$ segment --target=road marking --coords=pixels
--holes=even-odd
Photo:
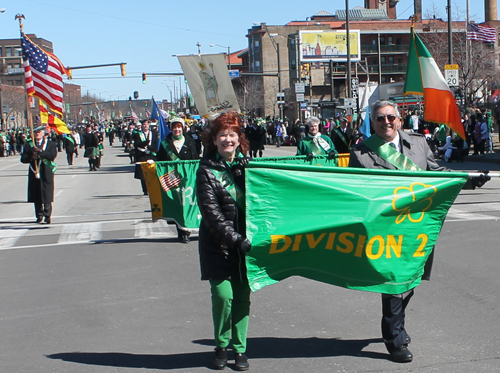
[[[159,220],[155,223],[145,222],[141,222],[135,226],[135,230],[134,237],[141,238],[161,238],[174,237],[177,235],[168,227],[168,223],[164,220]]]
[[[489,215],[470,212],[465,211],[457,209],[452,207],[449,211],[446,220],[447,222],[462,221],[469,221],[492,220],[497,220],[500,218],[495,216]]]
[[[17,163],[9,165],[8,165],[0,168],[0,171],[2,171],[15,166],[19,164]]]
[[[25,235],[29,230],[30,229],[2,229],[1,232],[2,237],[0,239],[0,250],[8,249],[12,246],[14,246],[18,239]]]
[[[55,197],[59,197],[63,192],[65,190],[61,190],[57,192],[55,196]]]
[[[101,227],[102,229],[102,224],[99,222],[95,223],[75,224],[70,224],[64,225],[57,244],[78,243],[83,243],[87,242],[100,240],[102,236]]]

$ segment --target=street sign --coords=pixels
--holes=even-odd
[[[280,104],[285,104],[285,94],[283,92],[279,92],[278,94],[277,92],[277,103]]]
[[[305,93],[305,84],[303,83],[295,83],[295,93]]]
[[[459,84],[459,76],[458,72],[459,66],[458,64],[447,64],[443,67],[445,67],[445,80],[449,87],[456,86],[460,85]]]
[[[305,101],[305,97],[303,93],[297,93],[296,96],[296,100],[297,102],[301,102]]]
[[[240,74],[239,70],[229,70],[229,76],[232,78],[236,78],[240,76]]]
[[[355,108],[356,106],[356,99],[354,98],[344,98],[344,107],[347,108]]]

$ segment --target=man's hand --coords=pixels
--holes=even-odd
[[[477,172],[482,174],[478,177],[473,177],[471,181],[473,191],[476,187],[478,188],[482,187],[487,181],[491,180],[491,177],[488,175],[489,171],[489,170],[478,170]]]
[[[312,161],[314,158],[314,154],[312,153],[308,153],[307,155],[307,159],[308,161]]]
[[[334,151],[330,151],[328,154],[328,159],[334,159],[336,156],[336,152]]]

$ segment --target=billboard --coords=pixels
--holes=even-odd
[[[347,55],[346,30],[304,30],[300,32],[300,62],[328,61],[332,60],[336,62],[343,62],[347,61]],[[350,44],[350,53],[351,61],[360,61],[361,57],[360,38],[360,30],[349,30]]]

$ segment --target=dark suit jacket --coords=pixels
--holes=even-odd
[[[423,135],[416,133],[409,133],[399,130],[401,152],[411,160],[416,165],[423,170],[442,171],[447,169],[439,165],[434,158],[433,154],[428,145],[426,140]],[[352,148],[350,154],[349,167],[388,169],[396,169],[393,165],[383,159],[373,152],[365,145],[362,143]],[[371,136],[377,136],[375,134]]]
[[[341,130],[340,127],[336,127],[337,130],[333,129],[331,133],[331,138],[335,146],[335,148],[339,154],[345,153],[349,153],[350,149],[354,144],[354,131],[350,125],[348,125],[344,134]]]
[[[156,153],[157,149],[158,141],[158,132],[155,130],[150,130],[151,134],[152,132],[151,142],[148,137],[142,142],[139,132],[134,132],[132,135],[134,142],[135,154],[136,162],[144,162],[150,159],[155,159],[155,157],[152,153]],[[147,150],[147,152],[140,150],[142,149]]]
[[[54,194],[54,175],[50,167],[43,162],[39,162],[39,171],[40,177],[38,180],[35,176],[34,170],[36,170],[35,161],[33,161],[33,150],[32,143],[27,141],[25,144],[24,150],[21,156],[21,163],[30,164],[28,179],[28,202],[47,204],[53,202]],[[53,162],[57,156],[57,147],[56,143],[45,139],[47,146],[38,156]]]

